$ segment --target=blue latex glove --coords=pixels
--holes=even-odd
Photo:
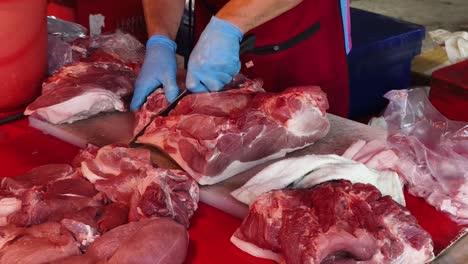
[[[239,28],[225,20],[212,17],[209,23],[201,35],[189,58],[187,73],[186,85],[189,90],[194,93],[200,92],[217,91],[221,90],[226,84],[230,82],[235,75],[239,73],[241,67],[239,57],[240,42],[243,36],[243,34]]]
[[[151,94],[157,88],[162,85],[166,97],[169,102],[171,102],[178,96],[179,90],[176,81],[176,76],[177,68],[175,52],[177,47],[176,43],[165,36],[159,35],[153,35],[148,41],[146,45],[146,52],[143,65],[135,83],[135,91],[131,102],[130,109],[134,111],[138,110],[146,100],[147,96]]]

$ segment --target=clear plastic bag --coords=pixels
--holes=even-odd
[[[86,37],[87,29],[81,25],[56,18],[52,16],[47,16],[48,36],[48,72],[50,76],[58,69],[79,59],[80,57],[75,56],[72,42]]]
[[[144,45],[138,40],[130,34],[118,30],[113,33],[107,33],[100,35],[90,37],[86,35],[86,29],[80,25],[51,17],[48,17],[49,33],[49,48],[48,52],[49,68],[49,76],[62,67],[77,61],[97,62],[106,63],[116,63],[124,65],[131,68],[136,72],[138,72],[144,59],[145,51]]]
[[[391,147],[398,155],[400,159],[397,165],[397,169],[406,182],[409,192],[414,195],[425,198],[427,202],[439,209],[450,214],[454,220],[460,223],[468,223],[468,123],[450,120],[443,116],[437,109],[433,107],[428,98],[428,90],[423,88],[416,88],[409,90],[395,90],[388,92],[385,96],[390,102],[384,114],[388,129],[388,142]]]
[[[130,34],[118,30],[114,33],[110,34],[104,34],[96,36],[91,37],[89,45],[90,49],[98,50],[108,54],[117,56],[121,60],[126,63],[142,63],[144,59],[145,51],[145,47],[140,41]]]
[[[48,36],[48,72],[50,76],[58,69],[72,62],[73,62],[72,49],[71,45],[63,40],[56,36]]]
[[[48,36],[55,36],[61,39],[66,42],[71,42],[79,38],[85,38],[87,34],[87,29],[79,24],[66,21],[57,18],[53,16],[47,16]]]

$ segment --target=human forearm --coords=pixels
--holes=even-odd
[[[243,33],[244,33],[276,17],[296,6],[304,0],[230,0],[216,15],[217,17],[228,21],[240,28]]]
[[[181,20],[183,13],[185,0],[143,0],[143,5],[148,35],[151,36],[157,34],[166,36],[172,40],[175,40],[177,33]]]

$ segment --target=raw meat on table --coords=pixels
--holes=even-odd
[[[81,175],[79,171],[66,164],[50,164],[35,168],[26,173],[13,178],[1,178],[0,221],[0,225],[13,224],[19,226],[28,226],[36,224],[40,224],[50,220],[59,221],[67,214],[74,213],[84,208],[101,206],[101,202],[93,185],[84,179]]]
[[[161,149],[171,156],[182,168],[201,184],[214,184],[269,160],[282,157],[287,153],[307,146],[326,135],[329,129],[329,122],[325,114],[328,104],[325,93],[318,87],[311,86],[297,87],[291,87],[280,93],[265,93],[261,87],[261,81],[246,81],[244,86],[238,89],[212,93],[191,94],[182,99],[168,117],[157,117],[142,136],[136,142],[152,145]]]
[[[61,259],[53,263],[62,264],[70,264],[75,263],[80,264],[109,263],[137,263],[142,264],[146,263],[151,264],[155,263],[166,264],[178,264],[184,262],[186,255],[189,241],[188,234],[185,228],[181,225],[168,218],[156,218],[154,219],[134,222],[119,226],[100,237],[95,241],[84,255],[77,256]]]
[[[28,106],[24,113],[26,115],[31,115],[54,124],[70,123],[96,115],[103,112],[120,111],[125,111],[134,87],[134,82],[143,62],[144,56],[144,46],[131,35],[119,31],[115,33],[76,39],[72,43],[67,43],[52,35],[51,43],[60,48],[59,50],[49,50],[50,67],[53,71],[53,75],[43,83],[42,94]]]
[[[194,180],[184,172],[179,170],[171,170],[152,167],[149,149],[134,149],[121,145],[115,144],[103,147],[96,152],[95,157],[91,154],[94,150],[82,152],[84,157],[81,162],[81,169],[84,177],[94,184],[95,188],[113,202],[129,208],[129,221],[135,221],[152,217],[171,217],[188,228],[189,220],[196,210],[198,205],[199,195],[198,186]]]
[[[76,172],[70,165],[66,164],[49,164],[34,168],[27,172],[23,174],[13,177],[15,178],[8,177],[4,177],[0,178],[0,190],[7,190],[16,194],[20,194],[24,190],[34,187],[45,186],[48,184],[57,180],[68,179],[72,178],[76,176]]]
[[[0,263],[5,264],[36,264],[49,263],[65,257],[77,255],[81,254],[78,243],[74,240],[73,236],[58,223],[54,222],[48,222],[43,224],[34,226],[29,228],[20,228],[11,226],[0,227]]]
[[[119,111],[124,111],[127,109],[124,102],[124,98],[130,96],[133,91],[133,85],[136,75],[133,71],[128,68],[116,64],[108,63],[108,64],[89,62],[78,62],[78,63],[64,67],[57,73],[43,84],[42,94],[33,102],[28,106],[24,113],[26,115],[33,115],[54,124],[69,123],[90,117],[102,112]]]
[[[68,194],[64,195],[48,192],[46,188],[37,188],[35,187],[23,192],[19,198],[21,201],[21,209],[7,216],[7,220],[9,224],[13,224],[19,226],[29,226],[47,222],[48,221],[59,221],[68,214],[71,214],[88,207],[99,207],[103,205],[100,200],[96,199],[92,196],[84,196],[72,194]]]
[[[245,103],[241,99],[240,102],[235,101],[240,98],[231,96],[230,93],[219,93],[211,95],[217,98],[203,96],[193,95],[189,98],[192,100],[183,100],[185,106],[179,106],[178,109],[182,109],[189,110],[195,108],[201,110],[205,109],[209,115],[212,111],[218,112],[215,109],[224,113],[229,112],[231,107],[241,106],[245,107]],[[135,112],[135,118],[134,135],[141,131],[141,129],[151,121],[152,117],[167,107],[169,103],[166,99],[163,89],[156,89],[147,99],[146,101],[139,110]],[[261,87],[261,82],[248,80],[243,75],[239,74],[233,78],[233,80],[224,87],[223,90],[237,89],[242,87],[246,87],[248,88],[247,92],[265,92]],[[185,82],[186,78],[186,70],[178,69],[176,80],[179,88],[179,92],[186,90]],[[217,102],[224,102],[221,104],[213,105],[213,99],[221,100]],[[172,113],[174,116],[175,112]]]
[[[392,200],[390,196],[383,196],[373,185],[357,183],[353,184],[345,179],[323,183],[310,189],[294,190],[276,190],[262,194],[251,206],[249,214],[238,229],[232,236],[231,241],[240,249],[254,256],[270,259],[283,263],[352,263],[356,262],[369,263],[425,263],[433,258],[433,247],[430,235],[419,226],[415,218],[402,206]]]

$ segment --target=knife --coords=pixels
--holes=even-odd
[[[136,143],[137,138],[143,135],[146,129],[153,121],[153,120],[159,116],[167,116],[171,110],[173,110],[179,101],[184,97],[189,94],[190,94],[190,90],[185,90],[179,94],[174,101],[167,106],[158,113],[153,115],[150,120],[132,139],[128,145],[132,148],[136,147],[140,144]],[[240,44],[240,48],[239,53],[241,55],[245,53],[254,49],[256,40],[256,36],[252,34],[245,36]]]

